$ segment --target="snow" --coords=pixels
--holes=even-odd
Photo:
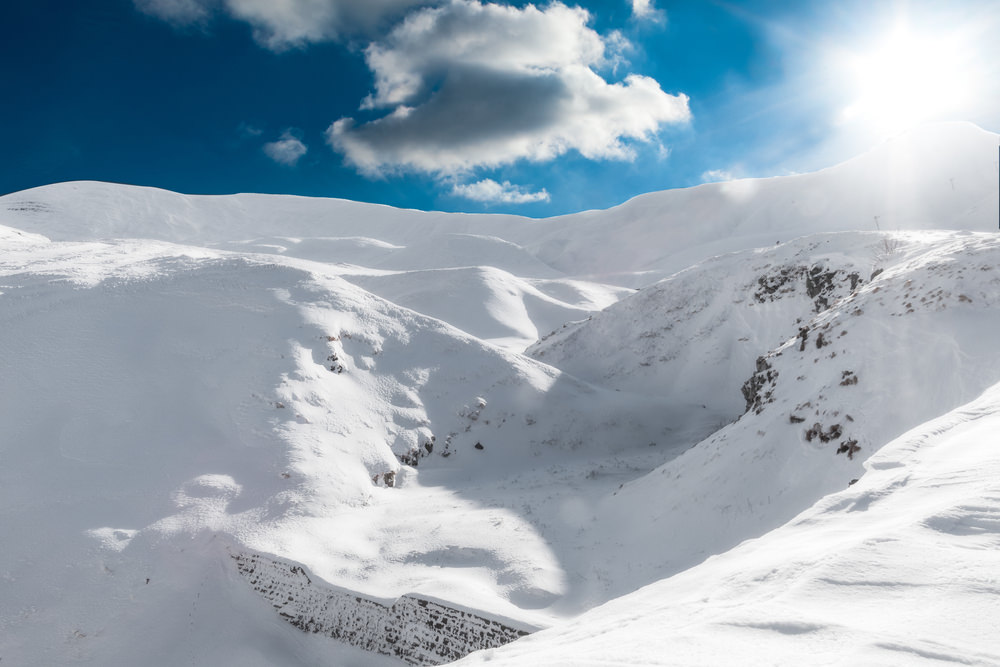
[[[1000,385],[994,385],[973,401],[925,423],[889,443],[865,463],[863,477],[848,489],[828,495],[781,527],[681,573],[603,605],[571,621],[499,649],[474,654],[458,664],[524,665],[640,664],[647,665],[719,665],[738,659],[740,664],[909,665],[942,662],[989,666],[1000,662],[1000,644],[995,631],[1000,606],[996,564],[1000,537],[1000,452],[996,438],[1000,424]]]
[[[995,664],[997,501],[995,447],[1000,367],[989,333],[1000,326],[1000,241],[996,236],[996,136],[966,124],[925,127],[824,172],[652,193],[611,209],[546,220],[408,211],[344,201],[261,195],[199,196],[91,182],[57,184],[0,197],[0,535],[0,659],[16,664],[400,664],[395,660],[298,630],[249,586],[232,559],[253,553],[301,568],[320,583],[387,607],[409,595],[513,626],[551,629],[466,659],[520,664],[725,664],[911,664],[920,659]],[[311,590],[297,608],[323,596]]]

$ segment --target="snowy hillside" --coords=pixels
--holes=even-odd
[[[37,188],[2,197],[0,224],[35,232],[57,241],[114,238],[145,238],[235,250],[267,253],[399,271],[491,265],[523,278],[571,277],[638,288],[717,254],[770,245],[810,233],[831,231],[920,229],[987,230],[996,228],[996,135],[965,122],[924,126],[886,142],[849,162],[812,174],[708,184],[693,188],[645,194],[607,211],[592,211],[538,221],[506,215],[474,215],[409,211],[347,201],[271,195],[189,196],[160,190],[99,183],[64,183]]]
[[[892,256],[881,258],[873,279],[857,275],[859,260],[884,245],[871,234],[839,234],[807,237],[786,247],[723,256],[657,285],[605,311],[559,340],[556,335],[535,349],[540,359],[547,348],[562,354],[555,363],[585,377],[617,379],[617,368],[641,368],[637,379],[626,378],[617,383],[646,395],[658,390],[667,405],[686,399],[701,404],[706,411],[740,418],[649,475],[628,484],[604,503],[606,538],[632,552],[631,569],[649,568],[648,580],[676,572],[783,523],[827,493],[838,491],[863,474],[862,462],[889,440],[932,417],[973,399],[1000,378],[1000,360],[987,333],[1000,325],[1000,240],[993,234],[920,233],[891,236]],[[593,340],[617,340],[617,349],[602,357],[592,352]],[[706,273],[727,275],[725,284],[712,285]],[[754,348],[768,351],[751,362],[748,352]],[[740,383],[739,367],[756,371]]]
[[[553,625],[552,629],[467,659],[566,665],[627,659],[652,664],[721,664],[759,641],[779,663],[813,653],[816,663],[899,662],[937,656],[979,665],[997,661],[1000,649],[984,629],[999,617],[989,583],[997,539],[992,434],[1000,364],[989,333],[1000,328],[1000,255],[995,164],[997,136],[968,125],[930,126],[823,172],[649,194],[610,210],[544,220],[407,211],[343,201],[260,195],[196,196],[102,183],[63,183],[0,197],[0,535],[0,660],[14,664],[424,664],[444,662]],[[949,608],[970,610],[934,627],[911,611],[910,589]],[[898,609],[890,620],[864,615],[869,607]],[[953,551],[960,566],[944,578],[941,565]]]
[[[996,631],[998,615],[997,553],[1000,548],[1000,385],[994,385],[973,401],[924,424],[888,444],[866,462],[863,477],[850,488],[828,496],[780,528],[677,575],[606,604],[570,622],[493,651],[477,653],[457,664],[524,665],[638,664],[710,666],[737,662],[744,665],[930,665],[934,664],[995,665],[1000,663],[1000,643]]]

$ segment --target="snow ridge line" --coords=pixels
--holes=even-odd
[[[282,618],[302,631],[325,635],[362,649],[396,657],[411,665],[436,665],[457,660],[477,650],[500,647],[537,629],[525,625],[519,628],[438,602],[406,594],[389,605],[329,586],[308,572],[304,566],[280,559],[255,553],[231,553],[238,571],[259,595],[270,602]]]

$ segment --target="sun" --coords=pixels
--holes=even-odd
[[[967,46],[954,34],[916,33],[904,26],[897,26],[872,49],[844,55],[844,68],[853,94],[848,105],[841,112],[841,123],[861,122],[881,131],[898,131],[928,120],[945,118],[966,106],[974,92],[973,69]]]

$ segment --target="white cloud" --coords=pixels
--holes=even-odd
[[[285,131],[277,141],[267,143],[263,146],[263,150],[267,156],[277,163],[287,166],[294,166],[307,152],[308,148],[300,139],[293,134],[293,131],[290,129]]]
[[[631,0],[633,17],[637,19],[647,20],[657,22],[665,21],[665,15],[663,11],[655,8],[652,0]]]
[[[280,51],[334,38],[338,34],[339,20],[338,3],[327,0],[225,0],[226,9],[232,17],[247,22],[252,26],[255,40],[262,45],[274,51]]]
[[[241,139],[245,139],[258,137],[264,133],[262,129],[246,122],[241,122],[237,127],[237,133]]]
[[[535,192],[528,192],[521,186],[513,185],[507,181],[499,183],[491,179],[484,179],[475,183],[454,185],[450,195],[481,202],[519,204],[538,202],[546,202],[550,201],[550,195],[545,189]]]
[[[279,51],[305,46],[310,43],[340,39],[354,35],[370,35],[414,6],[434,4],[443,0],[133,0],[138,10],[177,25],[187,25],[206,22],[214,15],[222,13],[251,25],[257,42],[269,49]]]
[[[436,79],[459,63],[470,68],[488,68],[511,72],[529,73],[535,71],[556,70],[565,66],[599,64],[604,57],[605,43],[598,34],[585,26],[590,16],[585,10],[556,3],[543,10],[531,5],[522,9],[496,4],[483,4],[477,0],[459,0],[447,6],[414,12],[382,42],[373,44],[366,49],[366,61],[375,75],[375,94],[366,102],[369,107],[387,107],[410,101],[426,92]]]
[[[206,21],[214,11],[215,0],[134,0],[135,7],[145,13],[156,17],[175,25],[189,25]]]
[[[443,174],[523,160],[546,161],[573,150],[590,159],[629,159],[633,156],[632,141],[650,141],[662,124],[686,122],[690,117],[687,96],[666,94],[654,79],[630,73],[619,83],[608,83],[597,71],[617,62],[624,42],[619,34],[605,40],[588,26],[590,16],[585,10],[555,2],[542,8],[531,5],[519,8],[470,0],[453,0],[447,6],[415,10],[383,40],[368,47],[365,57],[375,76],[375,91],[362,103],[365,109],[391,109],[388,115],[362,125],[347,117],[334,122],[327,131],[328,142],[351,164],[370,176],[401,169]]]
[[[734,176],[730,171],[717,169],[715,170],[710,170],[706,171],[701,174],[701,179],[703,183],[721,182],[734,180]]]

